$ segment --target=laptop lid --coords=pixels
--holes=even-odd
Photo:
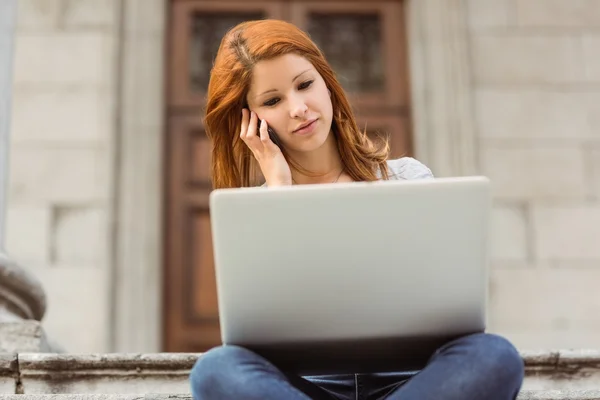
[[[375,371],[394,368],[400,354],[407,363],[421,363],[441,344],[458,336],[484,330],[488,280],[487,258],[490,193],[489,181],[484,176],[406,181],[386,181],[295,186],[282,188],[252,188],[216,190],[211,193],[210,204],[222,343],[240,345],[257,351],[290,371],[310,373]]]

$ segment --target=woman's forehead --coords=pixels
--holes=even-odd
[[[252,73],[251,85],[250,90],[255,95],[259,95],[265,91],[278,88],[275,86],[282,86],[291,85],[295,79],[299,78],[303,74],[315,70],[312,64],[304,57],[294,54],[287,54],[275,58],[258,62],[254,67]]]

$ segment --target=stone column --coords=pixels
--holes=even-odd
[[[8,158],[9,146],[10,110],[12,87],[13,47],[16,18],[17,0],[2,0],[0,3],[0,249],[4,247],[5,239],[4,233],[6,222],[5,222],[8,179],[8,170],[9,162]]]
[[[0,7],[0,353],[7,352],[41,352],[54,351],[46,339],[40,322],[44,315],[46,307],[46,300],[43,288],[33,275],[8,258],[4,252],[7,198],[9,156],[9,137],[14,45],[14,35],[17,13],[17,0],[0,0]]]

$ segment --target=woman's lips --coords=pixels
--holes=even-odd
[[[316,122],[319,120],[317,119],[314,120],[306,125],[298,129],[293,132],[295,134],[301,134],[299,135],[311,133],[313,132],[316,125]]]

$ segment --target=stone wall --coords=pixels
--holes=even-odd
[[[520,348],[571,347],[600,347],[600,303],[595,286],[600,277],[600,0],[469,0],[469,25],[476,119],[479,141],[479,162],[483,173],[492,178],[495,192],[491,318],[492,328],[509,336]]]
[[[19,0],[14,76],[10,172],[6,246],[8,253],[40,279],[47,293],[49,306],[44,325],[49,335],[60,340],[68,351],[107,351],[109,300],[110,228],[114,158],[115,93],[118,16],[118,0]]]
[[[480,171],[493,179],[495,194],[492,247],[491,330],[505,334],[523,349],[600,346],[600,299],[595,293],[600,271],[600,123],[600,0],[463,0],[467,6],[470,68]],[[118,166],[127,166],[128,153],[117,147],[120,105],[116,88],[132,82],[118,82],[121,0],[20,0],[16,49],[7,238],[8,254],[32,271],[44,285],[49,304],[44,326],[48,334],[72,352],[114,351],[111,339],[114,294],[117,286],[111,282],[111,270],[134,246],[129,246],[113,256],[114,225],[131,229],[129,222],[114,218],[115,186],[119,176]],[[123,263],[123,277],[135,280],[147,276],[144,262]],[[141,86],[138,97],[152,97],[161,92]],[[123,314],[122,320],[132,321],[133,312]],[[134,295],[123,288],[121,296]],[[151,14],[158,21],[165,15]],[[428,132],[433,142],[437,132]],[[430,0],[433,7],[443,2]],[[159,149],[158,141],[150,144]]]

